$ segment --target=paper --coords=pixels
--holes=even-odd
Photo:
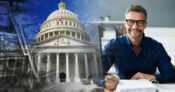
[[[114,92],[156,92],[157,89],[156,88],[149,80],[145,80],[141,79],[143,80],[120,80],[118,85],[117,86],[116,91]]]

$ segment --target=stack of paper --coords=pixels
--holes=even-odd
[[[157,88],[156,90],[156,86],[155,86],[148,80],[120,80],[118,85],[117,86],[116,91],[114,92],[156,92]]]

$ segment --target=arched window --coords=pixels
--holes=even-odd
[[[72,22],[70,22],[70,27],[72,24]]]

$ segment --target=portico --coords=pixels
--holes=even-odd
[[[41,70],[42,72],[41,66],[41,62],[43,62],[42,59],[43,57],[47,57],[46,69],[47,75],[48,76],[54,72],[56,72],[55,76],[57,77],[55,77],[58,83],[60,80],[59,76],[61,72],[64,72],[66,75],[66,82],[75,81],[75,82],[79,82],[81,81],[79,67],[80,62],[84,63],[85,66],[83,70],[85,70],[85,78],[88,79],[89,75],[89,66],[88,64],[89,60],[87,59],[92,58],[93,58],[94,64],[95,65],[97,64],[96,55],[94,54],[95,49],[83,49],[78,51],[78,53],[75,49],[69,50],[63,50],[63,49],[59,52],[53,49],[48,50],[50,51],[43,49],[39,49],[42,51],[38,52],[37,57],[38,58],[37,63],[38,75]],[[70,76],[70,68],[68,67],[73,67],[73,70],[74,76]],[[57,71],[51,71],[53,66],[52,65],[51,67],[52,63],[57,63],[55,64],[56,70]],[[54,56],[55,62],[52,62],[51,58],[50,60],[51,55],[55,54],[55,58]],[[65,62],[65,65],[60,63],[60,57],[62,57],[62,61]],[[75,65],[71,66],[70,65],[70,59],[73,59],[73,64]],[[63,67],[64,65],[65,69],[66,70],[62,69],[62,71],[60,71],[60,67]],[[83,59],[83,61],[78,59],[80,59],[80,54]],[[75,58],[71,58],[70,55],[73,57]],[[62,54],[62,56],[59,55]],[[59,50],[58,48],[57,50]],[[89,57],[88,55],[89,53]],[[95,71],[97,71],[96,69]],[[70,80],[71,79],[73,80]]]

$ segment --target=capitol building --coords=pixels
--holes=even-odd
[[[40,28],[40,32],[36,35],[36,41],[31,44],[32,48],[32,53],[35,53],[36,60],[35,61],[38,76],[41,78],[44,76],[48,81],[67,82],[81,82],[81,81],[86,79],[87,80],[91,79],[92,77],[99,76],[98,73],[100,69],[99,66],[100,63],[101,65],[99,52],[97,52],[97,44],[94,44],[96,43],[90,41],[90,38],[88,34],[84,31],[84,27],[82,23],[78,20],[77,16],[72,12],[68,10],[66,10],[66,5],[62,0],[58,5],[59,10],[56,10],[49,15],[46,20],[41,26]]]

